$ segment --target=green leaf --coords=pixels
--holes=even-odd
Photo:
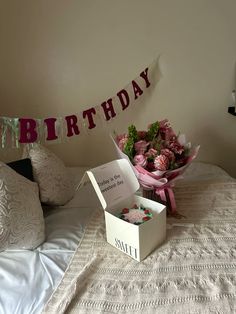
[[[147,141],[153,141],[158,134],[159,129],[159,125],[158,121],[152,124],[151,125],[147,133],[147,137],[146,135]]]
[[[134,143],[138,140],[138,133],[135,126],[133,125],[132,125],[128,127],[128,138],[133,140],[133,144]]]
[[[128,156],[131,161],[133,160],[134,152],[134,143],[133,139],[129,137],[127,142],[124,147],[124,150],[123,150],[126,155]]]
[[[138,139],[138,133],[135,126],[133,125],[132,125],[128,127],[128,140],[124,147],[123,152],[128,156],[132,163],[135,152],[134,145],[135,143]]]

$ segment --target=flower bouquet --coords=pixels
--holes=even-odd
[[[154,123],[149,126],[147,131],[138,131],[134,125],[129,126],[127,134],[117,135],[115,137],[115,143],[119,157],[128,159],[131,163],[138,180],[142,188],[144,197],[158,201],[166,204],[168,213],[177,216],[175,199],[173,189],[175,181],[181,178],[183,173],[197,155],[200,147],[201,146],[191,147],[191,144],[186,142],[185,136],[181,134],[177,136],[174,132],[167,119]]]

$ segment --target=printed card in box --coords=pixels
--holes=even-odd
[[[134,259],[138,261],[142,260],[148,255],[159,245],[165,240],[166,234],[166,207],[160,203],[135,195],[136,192],[139,188],[139,183],[128,161],[124,159],[120,159],[86,171],[85,175],[82,180],[80,186],[82,186],[86,181],[90,180],[97,194],[105,213],[106,234],[107,242],[114,246]],[[118,215],[123,208],[131,208],[134,204],[151,209],[152,214],[152,218],[139,225],[132,224],[119,218]]]

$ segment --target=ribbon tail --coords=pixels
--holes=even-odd
[[[161,201],[162,201],[170,205],[167,207],[169,207],[172,214],[176,213],[176,210],[177,208],[174,193],[171,187],[166,187],[162,189],[160,188],[155,190],[155,193],[160,196]],[[167,198],[168,195],[168,200]]]
[[[156,189],[155,193],[159,195],[162,201],[166,202],[167,201],[165,191],[165,189]]]
[[[174,193],[172,189],[172,188],[169,187],[167,188],[166,189],[169,197],[171,212],[174,213],[176,212],[176,203]]]

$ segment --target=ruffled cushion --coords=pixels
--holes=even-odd
[[[33,249],[42,243],[45,238],[45,229],[43,212],[39,198],[39,192],[37,183],[32,182],[21,175],[2,162],[0,162],[0,251],[8,249]]]
[[[33,171],[34,181],[38,183],[39,187],[40,195],[40,199],[42,203],[49,205],[64,205],[73,198],[75,192],[74,183],[70,177],[68,172],[63,162],[52,152],[50,150],[39,144],[35,144],[31,147],[26,146],[24,150],[23,157],[29,157],[31,160]]]

